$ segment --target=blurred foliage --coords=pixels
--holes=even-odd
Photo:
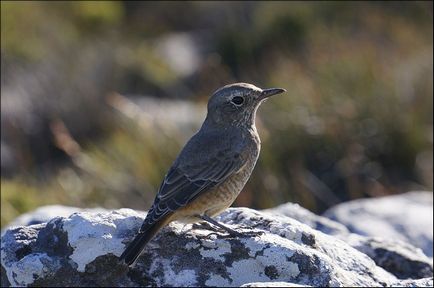
[[[257,124],[262,141],[262,152],[254,173],[235,204],[262,209],[292,200],[318,213],[340,201],[399,193],[415,189],[432,189],[433,41],[432,2],[183,2],[87,1],[50,3],[1,1],[2,111],[2,149],[1,226],[22,213],[41,205],[56,203],[80,207],[101,206],[110,208],[127,207],[144,210],[148,208],[165,173],[182,146],[200,125],[200,113],[177,110],[181,104],[163,104],[146,112],[124,99],[125,105],[106,105],[107,95],[114,91],[130,95],[151,95],[159,99],[187,99],[198,103],[197,111],[203,111],[208,97],[215,89],[232,82],[249,82],[261,87],[280,87],[288,89],[288,94],[271,99],[260,108]]]

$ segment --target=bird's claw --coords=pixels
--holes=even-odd
[[[266,233],[263,232],[265,231],[248,231],[240,233],[242,236],[240,237],[244,237],[248,236],[252,237],[256,236],[260,236]]]

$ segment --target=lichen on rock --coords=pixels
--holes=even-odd
[[[117,260],[119,256],[134,236],[146,214],[129,209],[88,211],[79,211],[65,217],[57,217],[45,223],[15,227],[5,230],[1,240],[1,262],[2,286],[243,286],[247,287],[280,286],[292,287],[303,286],[421,286],[432,285],[432,261],[423,254],[410,253],[414,247],[409,244],[385,241],[354,234],[329,220],[324,220],[299,207],[296,212],[292,211],[293,217],[288,217],[280,213],[262,212],[246,208],[230,208],[216,219],[244,233],[244,237],[231,237],[222,231],[199,225],[174,222],[162,229],[146,247],[134,266],[128,267]],[[393,268],[397,260],[420,265],[402,265],[406,270],[400,274]],[[331,236],[313,228],[314,223],[320,223]],[[295,219],[303,220],[300,214],[308,215],[306,225]],[[381,249],[385,249],[381,260],[378,256]]]

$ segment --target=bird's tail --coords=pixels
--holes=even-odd
[[[128,246],[125,250],[120,257],[119,261],[123,260],[126,264],[130,266],[134,263],[141,253],[144,247],[153,237],[159,230],[163,226],[168,223],[167,218],[156,222],[150,225],[138,233],[132,242]]]

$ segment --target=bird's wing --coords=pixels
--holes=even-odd
[[[169,213],[188,204],[198,196],[221,183],[228,177],[241,168],[244,162],[238,153],[229,149],[214,155],[209,155],[203,158],[196,156],[197,161],[190,160],[188,165],[183,165],[175,162],[174,166],[170,169],[161,185],[155,200],[142,226],[142,230],[150,224],[154,223]]]

